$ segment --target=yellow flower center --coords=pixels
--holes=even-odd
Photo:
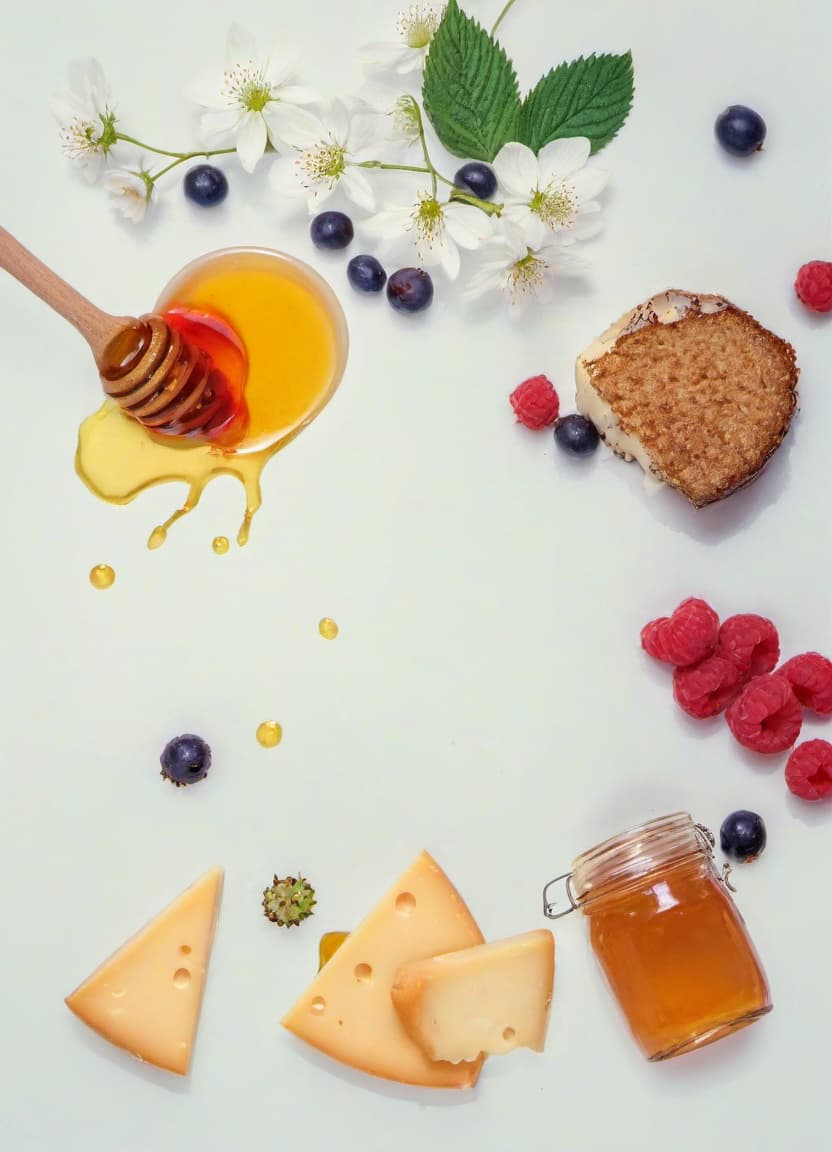
[[[531,294],[540,289],[544,282],[546,272],[549,266],[547,261],[528,248],[526,255],[518,259],[509,270],[507,280],[508,289],[513,294]]]
[[[553,183],[544,188],[536,189],[529,204],[530,211],[539,216],[545,225],[554,231],[564,228],[571,222],[575,212],[576,204],[573,197],[564,185],[557,186]]]
[[[421,193],[412,216],[412,226],[416,231],[419,242],[431,246],[437,242],[441,242],[444,225],[443,207],[436,198],[428,193]]]
[[[303,151],[296,162],[308,181],[314,183],[329,183],[332,187],[343,174],[346,166],[346,148],[334,143],[323,142],[318,145]]]
[[[230,102],[236,104],[245,111],[262,112],[268,103],[274,98],[263,68],[258,66],[252,61],[242,64],[237,64],[225,71],[223,80],[222,95]]]
[[[408,47],[417,50],[423,50],[429,46],[438,27],[441,18],[441,14],[429,6],[424,4],[415,3],[408,9],[400,13],[397,20],[397,31]]]

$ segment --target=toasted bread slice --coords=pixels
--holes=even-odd
[[[788,431],[796,405],[798,372],[794,348],[723,297],[672,290],[656,295],[624,316],[578,357],[576,366],[577,406],[596,426],[603,439],[618,455],[639,461],[645,472],[679,490],[698,508],[727,496],[759,474]]]

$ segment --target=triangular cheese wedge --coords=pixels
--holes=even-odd
[[[483,943],[483,936],[467,907],[443,871],[427,853],[422,853],[382,899],[370,915],[346,938],[281,1024],[311,1045],[343,1063],[370,1074],[398,1082],[427,1087],[471,1087],[479,1075],[482,1059],[460,1064],[430,1061],[408,1036],[393,1006],[390,993],[396,973],[403,964],[439,953]]]
[[[550,930],[540,929],[502,940],[406,964],[399,970],[391,992],[392,1000],[409,1035],[431,1060],[470,1060],[478,1054],[499,1055],[521,1046],[543,1052],[554,982],[554,939]]]
[[[188,1071],[216,924],[223,877],[223,869],[216,868],[206,874],[100,966],[94,973],[66,998],[66,1004],[82,1020],[108,1040],[146,1062],[184,1076]]]

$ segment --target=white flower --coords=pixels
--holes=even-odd
[[[152,180],[140,171],[134,171],[122,168],[115,168],[105,174],[102,183],[114,200],[117,208],[124,217],[138,224],[144,218],[152,193],[153,185]]]
[[[537,248],[548,238],[557,237],[560,243],[571,243],[575,240],[589,238],[600,230],[600,206],[596,199],[607,183],[608,174],[600,169],[586,167],[591,147],[589,139],[581,137],[553,141],[544,147],[536,158],[531,149],[520,143],[505,144],[496,157],[493,166],[503,193],[505,219],[518,225],[524,230],[532,248]]]
[[[341,100],[332,100],[325,109],[320,119],[315,118],[315,127],[306,146],[299,149],[296,157],[279,159],[272,171],[272,179],[275,187],[281,194],[305,196],[311,213],[316,211],[339,186],[356,205],[370,211],[375,207],[374,193],[364,171],[357,166],[376,137],[373,121],[378,119],[365,114],[352,115]]]
[[[530,246],[525,232],[507,221],[498,233],[482,248],[482,264],[464,290],[464,299],[475,300],[494,290],[504,293],[512,307],[523,306],[533,299],[542,302],[550,301],[554,294],[554,281],[557,276],[579,273],[586,267],[586,261],[553,240],[538,246]]]
[[[461,262],[459,248],[475,250],[494,232],[491,218],[478,208],[458,203],[441,203],[431,191],[423,190],[417,193],[416,201],[406,205],[388,207],[366,221],[364,227],[366,231],[393,246],[408,244],[414,246],[419,264],[439,265],[452,280],[458,276]]]
[[[65,154],[79,165],[88,181],[93,182],[97,179],[108,153],[114,144],[116,116],[111,104],[111,91],[100,63],[92,57],[69,65],[70,91],[53,96],[52,109],[59,123],[59,139]]]
[[[391,70],[402,75],[422,69],[431,43],[441,20],[445,4],[439,6],[429,3],[413,3],[408,9],[399,13],[396,24],[399,40],[390,42],[376,42],[365,45],[362,51],[365,70],[370,72]]]
[[[191,93],[195,101],[205,110],[200,121],[205,143],[216,146],[233,141],[242,165],[247,172],[253,172],[269,141],[273,147],[302,143],[313,129],[315,117],[302,106],[314,102],[319,98],[314,91],[294,84],[294,67],[289,57],[275,53],[270,56],[260,53],[250,35],[235,23],[228,33],[225,69],[218,87],[215,78],[199,81]]]

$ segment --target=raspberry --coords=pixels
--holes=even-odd
[[[674,671],[673,692],[677,704],[689,715],[698,719],[704,719],[718,715],[728,706],[741,683],[741,675],[733,664],[719,656],[711,656],[690,667],[678,668]]]
[[[832,262],[816,260],[803,265],[798,272],[795,284],[795,289],[798,297],[805,306],[814,312],[825,313],[832,311]]]
[[[789,682],[795,695],[803,707],[810,711],[823,716],[832,715],[832,662],[818,653],[810,652],[792,658],[782,665],[777,671],[776,675],[785,677]]]
[[[785,777],[788,788],[795,796],[808,801],[819,801],[832,794],[832,744],[824,740],[814,739],[800,745],[790,754],[785,771]]]
[[[643,650],[653,658],[665,662],[670,662],[662,641],[663,627],[669,622],[669,617],[662,617],[648,623],[642,630],[640,635]]]
[[[661,618],[648,624],[642,632],[642,644],[649,653],[659,659],[679,667],[693,665],[713,654],[716,647],[719,625],[719,617],[702,599],[688,598],[677,607],[670,618]]]
[[[539,375],[523,381],[510,395],[510,402],[518,421],[531,430],[540,430],[556,421],[559,414],[559,400],[558,395],[552,384],[545,375]]]
[[[787,679],[781,676],[763,675],[751,680],[728,708],[726,717],[729,728],[738,742],[748,749],[764,754],[783,752],[794,744],[799,736],[803,720],[803,710]]]
[[[716,653],[731,661],[746,677],[756,677],[773,671],[780,656],[779,636],[772,622],[760,616],[752,614],[730,616],[720,627]]]

